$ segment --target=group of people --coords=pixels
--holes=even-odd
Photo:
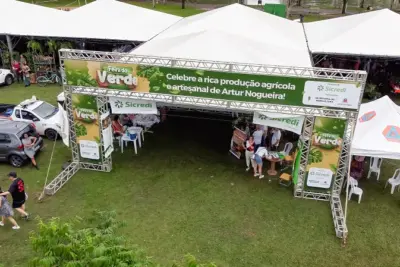
[[[271,128],[269,132],[267,126],[256,125],[255,131],[249,136],[244,145],[245,149],[246,149],[245,153],[246,165],[246,171],[250,171],[250,163],[253,168],[254,173],[254,177],[264,178],[264,175],[262,173],[263,159],[268,156],[268,151],[277,151],[279,146],[282,134],[278,128]]]
[[[26,58],[22,55],[20,57],[20,61],[14,60],[12,63],[12,67],[15,78],[18,82],[23,81],[26,87],[30,86],[30,67],[28,66]]]
[[[4,192],[0,189],[0,214],[1,218],[0,225],[2,228],[6,223],[7,218],[12,225],[12,229],[16,230],[20,229],[20,227],[14,218],[14,214],[13,209],[14,209],[21,214],[22,218],[26,220],[29,219],[29,214],[25,210],[25,203],[27,199],[27,195],[25,192],[25,186],[24,181],[20,178],[18,178],[17,173],[11,171],[8,175],[11,184],[8,190]],[[11,195],[12,199],[12,203],[11,205],[7,199],[7,195]]]

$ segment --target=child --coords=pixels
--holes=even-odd
[[[16,230],[20,229],[20,228],[17,223],[12,216],[13,216],[13,210],[6,198],[5,196],[0,196],[0,215],[2,218],[1,223],[0,221],[0,226],[4,226],[5,224],[5,219],[8,218],[8,219],[13,225],[12,229]],[[0,193],[2,193],[1,187],[0,189]]]

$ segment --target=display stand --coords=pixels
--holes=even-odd
[[[32,56],[33,60],[35,74],[37,80],[37,77],[48,75],[46,74],[50,72],[54,74],[57,70],[54,56],[49,56],[37,54],[33,54]]]
[[[120,90],[96,87],[88,87],[68,85],[64,71],[64,60],[82,60],[112,64],[118,63],[147,65],[174,68],[214,71],[243,74],[269,75],[277,77],[295,77],[340,84],[341,83],[350,82],[360,86],[360,95],[358,100],[358,108],[360,103],[367,75],[364,71],[273,66],[233,63],[178,59],[143,56],[128,54],[73,50],[61,49],[60,54],[61,68],[63,80],[67,111],[69,115],[70,135],[73,161],[66,170],[62,171],[46,188],[46,194],[54,195],[79,169],[87,169],[107,172],[111,170],[111,155],[107,158],[101,151],[101,160],[97,164],[84,161],[80,158],[74,127],[74,118],[72,114],[72,106],[71,97],[72,93],[89,95],[97,97],[99,116],[108,111],[108,97],[120,97],[161,102],[166,105],[202,107],[221,109],[231,112],[275,112],[286,114],[306,116],[301,137],[302,146],[297,182],[294,187],[294,196],[300,198],[329,201],[331,206],[336,235],[341,238],[347,234],[347,228],[345,224],[340,198],[343,182],[346,177],[351,139],[358,115],[358,109],[347,110],[314,106],[298,106],[282,105],[264,102],[250,102],[231,100],[158,93],[154,92],[138,92],[134,90]],[[333,181],[332,190],[322,193],[306,190],[305,183],[307,169],[308,157],[312,141],[312,134],[315,116],[347,120],[338,168]]]

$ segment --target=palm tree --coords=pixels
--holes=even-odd
[[[40,53],[44,52],[43,51],[42,47],[40,43],[34,40],[31,40],[27,42],[27,47],[32,53],[36,53],[36,54]]]

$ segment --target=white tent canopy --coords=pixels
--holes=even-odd
[[[377,100],[361,105],[359,113],[359,117],[357,123],[353,138],[351,150],[351,154],[361,156],[365,156],[395,159],[400,159],[400,107],[395,104],[387,95]]]
[[[181,17],[168,14],[113,0],[96,1],[73,10],[69,12],[69,21],[74,21],[74,27],[70,27],[70,37],[80,38],[95,39],[121,40],[134,41],[147,41],[167,28],[181,19]]]
[[[66,26],[65,26],[69,21],[67,18],[67,13],[63,11],[18,1],[8,0],[6,1],[1,1],[0,30],[0,34],[9,35],[25,36],[54,37],[64,37]],[[62,23],[63,27],[59,27],[60,23]]]
[[[400,15],[387,9],[373,11],[354,15],[331,19],[313,22],[304,24],[309,46],[312,53],[341,54],[390,57],[400,57],[399,41],[400,41]]]
[[[303,31],[302,26],[298,23],[238,4],[227,6],[182,19],[146,43],[135,49],[130,53],[141,55],[169,57],[187,59],[208,60],[224,62],[241,62],[257,64],[307,67],[311,66],[310,58]]]

